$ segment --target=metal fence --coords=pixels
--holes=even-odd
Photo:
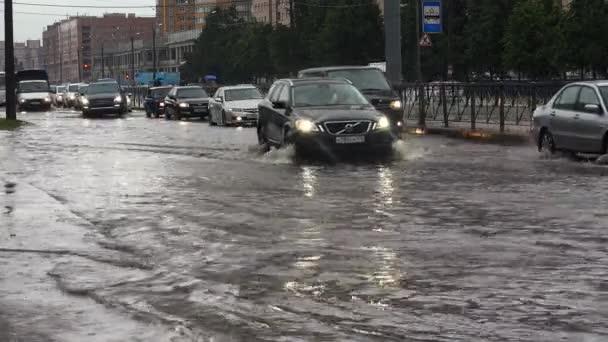
[[[480,124],[497,125],[503,132],[508,125],[522,126],[531,125],[532,114],[536,107],[546,103],[565,83],[476,83],[435,82],[432,83],[404,84],[396,89],[401,95],[403,101],[404,119],[417,121],[420,126],[425,126],[429,123],[439,124],[446,127],[459,123],[468,123],[473,130]]]

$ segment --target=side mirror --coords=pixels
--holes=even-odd
[[[215,100],[218,102],[223,102],[223,100],[224,102],[223,97],[219,96],[221,97],[217,97]]]
[[[584,107],[584,111],[590,113],[598,114],[602,114],[602,111],[599,105],[595,104],[586,104]]]
[[[132,97],[133,97],[133,94],[132,93],[128,93],[127,96]]]
[[[273,108],[278,109],[286,109],[287,107],[287,103],[283,101],[274,101],[276,102],[272,102]]]

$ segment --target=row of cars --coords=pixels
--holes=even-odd
[[[167,119],[180,119],[186,117],[208,117],[209,125],[250,125],[256,127],[259,144],[267,147],[293,145],[298,152],[319,151],[323,152],[343,150],[348,152],[366,150],[382,153],[390,153],[394,141],[399,138],[403,127],[403,114],[401,101],[390,86],[383,73],[375,67],[333,67],[301,70],[297,79],[283,79],[276,81],[265,95],[253,85],[238,85],[219,88],[211,97],[199,86],[180,87],[164,87],[150,88],[146,101],[145,108],[147,117],[159,117],[163,115]]]
[[[124,104],[126,107],[125,111],[132,111],[131,102],[132,104],[132,96],[128,94],[121,88],[116,80],[107,78],[91,83],[96,86],[90,92],[89,90],[90,84],[84,83],[77,83],[65,85],[50,85],[52,104],[56,107],[69,108],[73,108],[78,110],[82,110],[85,115],[90,111],[89,101],[89,97],[96,97],[100,92],[104,92],[108,89],[99,88],[99,84],[111,84],[118,87],[117,93],[124,94]]]

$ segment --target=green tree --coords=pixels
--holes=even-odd
[[[373,0],[342,0],[332,2],[333,7],[328,9],[324,22],[314,42],[315,51],[313,55],[315,63],[324,65],[343,64],[363,64],[384,59],[384,46],[383,23],[377,3]]]
[[[514,0],[469,0],[467,6],[467,14],[468,18],[464,32],[466,36],[466,55],[469,71],[475,72],[479,75],[489,73],[491,77],[504,75],[503,60],[503,39],[507,25],[509,16],[513,9]]]
[[[606,36],[608,33],[608,4],[603,0],[574,0],[566,13],[563,21],[564,41],[568,43],[563,46],[566,53],[566,60],[570,69],[575,69],[591,71],[594,77],[600,76],[606,76],[608,65],[608,40]]]
[[[559,20],[555,18],[557,11],[547,11],[546,4],[538,0],[520,0],[515,7],[509,19],[504,41],[504,62],[507,67],[536,79],[552,77],[559,74],[559,67],[557,63],[555,53],[556,49],[554,44],[558,42]]]

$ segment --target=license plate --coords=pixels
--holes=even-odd
[[[40,104],[40,101],[31,101],[30,103],[33,105],[37,105]]]
[[[205,110],[201,108],[197,108],[193,110],[195,111],[193,112],[198,113],[205,112]]]
[[[349,136],[345,137],[336,137],[336,143],[339,144],[349,144],[364,143],[365,141],[365,136]]]

